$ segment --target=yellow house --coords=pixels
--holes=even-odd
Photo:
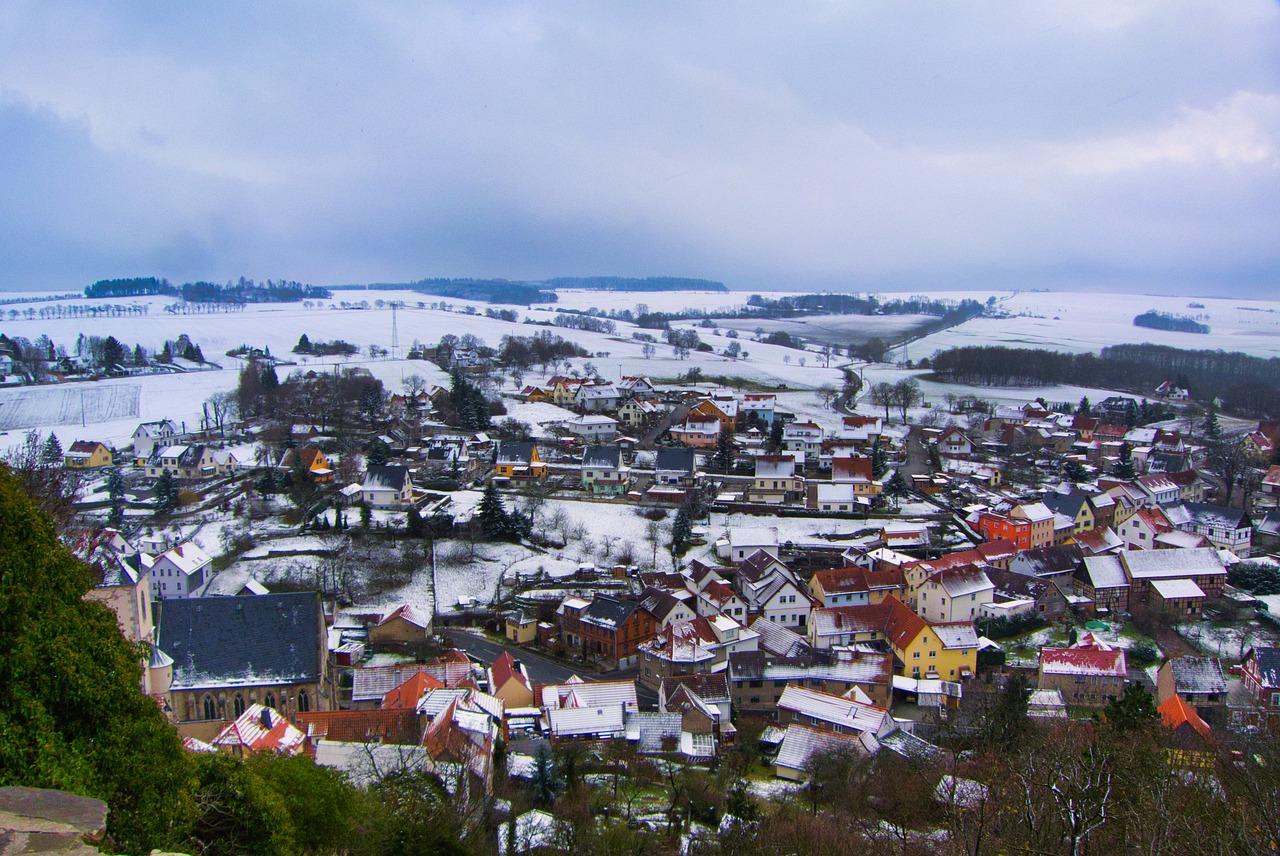
[[[555,376],[547,383],[550,390],[551,400],[556,406],[569,407],[575,405],[578,391],[583,382],[581,379],[561,376]]]
[[[489,694],[501,700],[507,710],[534,707],[535,697],[532,682],[522,664],[513,658],[510,652],[504,651],[495,661],[488,671]]]
[[[537,623],[535,618],[523,613],[516,613],[507,617],[505,623],[505,634],[508,639],[516,644],[525,645],[533,643],[536,639]]]
[[[78,469],[93,469],[110,466],[114,463],[112,452],[100,442],[92,441],[75,441],[64,455],[64,464],[67,468]]]
[[[813,647],[821,649],[872,641],[886,641],[895,657],[895,670],[909,677],[958,681],[975,675],[978,638],[973,624],[967,621],[931,624],[915,613],[894,595],[887,595],[881,603],[858,606],[823,607],[812,611],[807,633]]]
[[[522,479],[533,479],[542,478],[547,475],[547,467],[540,459],[536,444],[531,442],[500,442],[495,453],[495,474],[500,477]]]
[[[896,598],[890,595],[883,602],[889,606],[890,614],[886,627],[886,637],[905,675],[915,678],[933,678],[955,681],[971,677],[976,673],[977,634],[972,622],[953,622],[929,624]]]

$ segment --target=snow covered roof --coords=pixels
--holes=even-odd
[[[294,754],[301,750],[307,736],[278,712],[255,702],[249,705],[237,719],[223,728],[212,742],[219,747],[240,748],[249,752],[267,751]]]
[[[729,538],[730,546],[734,549],[765,546],[776,547],[779,543],[777,527],[734,527],[729,530]]]
[[[1124,650],[1102,650],[1087,648],[1074,647],[1072,648],[1042,648],[1040,654],[1040,668],[1043,673],[1073,675],[1095,675],[1126,678],[1128,673]]]
[[[406,467],[393,465],[374,465],[367,468],[363,482],[363,489],[368,490],[389,490],[398,491],[402,490],[409,479],[409,472]]]
[[[173,690],[270,684],[316,683],[320,679],[321,659],[325,654],[319,595],[314,592],[269,594],[242,598],[196,598],[165,600],[157,611],[157,646],[174,659]]]
[[[541,688],[541,696],[542,706],[549,710],[578,707],[583,708],[626,707],[630,710],[638,710],[638,701],[635,680],[588,682],[572,678],[567,683],[556,685],[546,685]]]
[[[1227,683],[1220,659],[1212,657],[1187,656],[1173,658],[1166,663],[1173,677],[1175,691],[1179,693],[1202,694],[1227,693]]]
[[[1163,600],[1194,598],[1204,598],[1206,593],[1193,581],[1189,579],[1178,578],[1176,579],[1156,579],[1151,582],[1151,587]]]
[[[780,768],[803,772],[811,756],[844,748],[865,752],[865,748],[856,736],[823,732],[792,723],[787,727],[775,759],[775,765]]]
[[[562,737],[605,735],[618,736],[625,734],[625,709],[621,704],[605,706],[585,706],[569,708],[548,708],[547,713],[548,724],[551,734]]]
[[[589,468],[619,469],[621,465],[621,448],[616,445],[592,445],[586,447],[583,454],[582,467]]]
[[[1083,574],[1087,580],[1095,589],[1128,587],[1129,582],[1120,559],[1114,555],[1085,557],[1083,561]]]
[[[1131,550],[1122,552],[1120,557],[1131,579],[1150,579],[1213,575],[1225,575],[1226,571],[1221,559],[1214,548],[1137,551]]]

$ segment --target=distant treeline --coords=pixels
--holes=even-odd
[[[541,285],[551,288],[598,290],[633,292],[700,291],[729,292],[727,286],[720,282],[701,279],[677,277],[659,277],[637,278],[600,276],[598,277],[560,277],[547,280]]]
[[[1027,386],[1064,384],[1149,392],[1170,379],[1190,390],[1195,399],[1221,398],[1224,409],[1253,419],[1280,416],[1280,358],[1258,358],[1238,352],[1181,349],[1151,344],[1124,344],[1104,348],[1097,356],[1091,353],[1075,354],[1035,349],[1016,349],[997,346],[971,346],[942,351],[930,361],[939,380],[990,386]]]
[[[416,292],[455,299],[480,301],[492,303],[528,305],[534,303],[556,302],[557,297],[553,291],[544,291],[533,284],[513,282],[501,279],[455,279],[437,278],[421,280],[410,284],[409,288]]]
[[[121,297],[145,295],[168,295],[178,297],[188,303],[231,303],[294,302],[309,299],[329,299],[332,295],[330,290],[293,281],[267,281],[260,283],[241,277],[238,281],[219,284],[203,281],[174,286],[165,278],[141,277],[97,281],[85,289],[85,296],[92,298]]]
[[[617,317],[634,321],[638,326],[654,329],[665,329],[675,322],[697,319],[742,319],[746,318],[783,319],[822,314],[865,315],[901,315],[914,314],[935,316],[937,320],[922,326],[918,334],[923,336],[981,315],[986,307],[983,303],[970,299],[957,301],[946,299],[932,299],[920,296],[883,302],[876,297],[851,294],[803,294],[772,299],[753,294],[742,309],[686,310],[678,312],[645,311],[636,313],[618,312]]]
[[[1137,316],[1132,320],[1135,326],[1161,330],[1205,334],[1211,333],[1211,328],[1207,325],[1201,323],[1190,317],[1171,314],[1154,310],[1150,310]]]

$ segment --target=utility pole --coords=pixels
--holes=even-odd
[[[392,316],[391,353],[392,360],[397,358],[398,340],[397,310],[398,306],[398,301],[392,300],[390,305]]]

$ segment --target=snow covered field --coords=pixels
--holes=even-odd
[[[137,417],[140,411],[141,386],[138,382],[103,384],[84,383],[70,385],[14,388],[6,391],[0,401],[0,430],[28,429],[37,426],[52,426],[90,424]]]

